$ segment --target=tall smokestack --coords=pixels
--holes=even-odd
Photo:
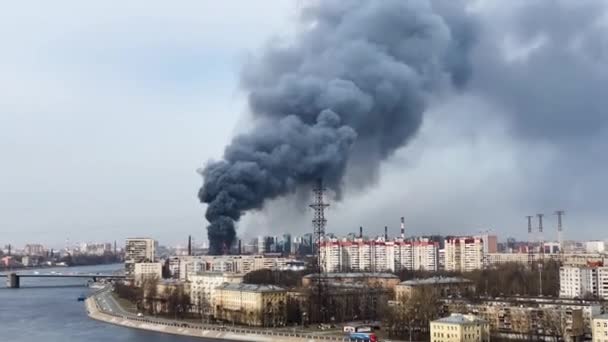
[[[188,240],[188,256],[191,256],[192,254],[192,248],[191,239],[191,235],[189,235]]]
[[[563,210],[558,210],[554,213],[557,215],[558,219],[558,223],[557,227],[559,251],[560,254],[563,253],[563,238],[562,233],[563,229],[562,224],[562,217],[565,213],[565,211]]]
[[[401,217],[401,238],[404,239],[405,239],[405,224],[404,217]]]
[[[242,241],[240,238],[238,241],[238,254],[241,255],[242,255]]]
[[[363,228],[364,227],[360,226],[360,231],[359,238],[363,238]]]
[[[384,235],[385,241],[388,241],[388,228],[389,227],[385,226],[385,233]]]
[[[203,177],[203,184],[198,194],[199,200],[207,205],[205,216],[208,222],[209,254],[220,254],[236,242],[236,224],[247,211],[261,209],[269,201],[308,188],[318,178],[323,178],[325,187],[337,193],[343,193],[344,178],[349,168],[357,169],[357,187],[370,185],[381,164],[397,150],[411,141],[421,127],[429,100],[447,89],[465,86],[471,75],[470,51],[475,41],[474,27],[464,6],[440,6],[431,1],[384,0],[380,1],[306,1],[296,27],[301,28],[289,44],[270,44],[242,70],[241,85],[247,97],[247,112],[253,119],[249,129],[234,137],[225,149],[221,159],[207,163],[199,172]]]

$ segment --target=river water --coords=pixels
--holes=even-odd
[[[21,289],[10,289],[5,287],[5,278],[0,278],[0,342],[30,342],[34,341],[53,342],[98,342],[167,342],[193,342],[210,341],[199,338],[181,337],[120,327],[90,319],[86,314],[84,303],[76,301],[79,295],[88,293],[89,289],[85,286],[86,280],[82,279],[21,278]],[[71,272],[110,273],[123,267],[122,265],[95,266],[45,269],[38,270],[41,274],[53,271],[67,273]]]

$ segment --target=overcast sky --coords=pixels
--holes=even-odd
[[[278,37],[288,40],[295,29],[298,1],[112,1],[63,1],[14,2],[3,5],[0,17],[0,244],[22,245],[33,241],[62,247],[65,241],[121,241],[129,236],[150,236],[165,244],[183,244],[191,233],[199,243],[206,238],[204,210],[196,195],[203,181],[196,171],[210,159],[219,159],[234,133],[248,130],[246,95],[238,84],[242,66],[267,42]],[[608,142],[608,3],[602,0],[560,1],[541,0],[493,1],[469,1],[468,8],[476,23],[477,37],[470,55],[473,67],[471,80],[463,90],[433,98],[417,137],[382,164],[376,183],[362,188],[346,187],[342,202],[332,202],[328,214],[328,231],[343,234],[365,227],[369,234],[380,234],[386,224],[397,235],[400,216],[405,216],[410,234],[469,234],[492,228],[501,240],[509,236],[526,237],[526,216],[544,212],[547,239],[555,236],[554,210],[566,209],[565,238],[608,239],[606,225],[608,155],[605,150]],[[305,196],[301,195],[269,203],[263,211],[247,214],[239,224],[238,234],[245,237],[288,232],[295,234],[311,231]]]

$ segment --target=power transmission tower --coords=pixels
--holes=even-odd
[[[325,254],[322,247],[324,242],[325,234],[325,228],[327,221],[325,217],[325,209],[330,205],[324,202],[324,197],[325,189],[323,185],[323,180],[319,177],[313,189],[313,203],[309,205],[314,211],[312,223],[315,242],[313,246],[316,259],[315,270],[317,281],[316,287],[318,304],[319,306],[319,317],[323,322],[325,321],[324,312],[325,312],[323,303],[324,297],[323,289],[325,280],[324,274],[326,270],[325,258]]]

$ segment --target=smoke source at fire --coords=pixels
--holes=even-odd
[[[198,196],[207,206],[209,254],[220,254],[232,246],[236,236],[235,224],[246,211],[263,208],[265,201],[295,192],[299,187],[308,186],[321,177],[327,187],[339,193],[343,185],[347,170],[357,170],[359,185],[364,185],[378,169],[380,163],[411,139],[419,129],[429,96],[452,85],[462,86],[469,77],[468,51],[472,41],[471,26],[459,1],[402,0],[362,1],[329,1],[323,0],[303,9],[299,18],[300,30],[290,43],[271,44],[252,62],[244,67],[241,83],[248,94],[249,109],[254,119],[253,129],[235,137],[226,148],[222,160],[209,162],[201,171],[204,181]]]

